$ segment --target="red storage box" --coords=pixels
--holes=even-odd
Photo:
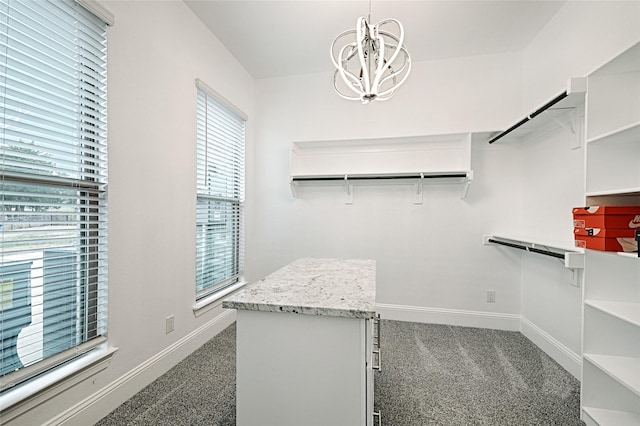
[[[640,206],[592,206],[588,207],[577,207],[573,209],[574,228],[627,229],[633,230],[640,227]]]
[[[601,238],[624,237],[635,239],[635,229],[626,229],[594,228],[574,228],[574,232],[575,236],[585,236]]]
[[[586,236],[576,236],[575,242],[576,246],[589,249],[605,251],[622,252],[634,252],[638,250],[638,245],[634,238],[617,237],[605,237],[605,238]]]
[[[574,237],[576,246],[579,247],[604,251],[627,252],[633,252],[638,250],[637,242],[635,239],[635,229],[612,229],[590,228],[574,228]]]

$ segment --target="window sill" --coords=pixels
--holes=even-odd
[[[82,356],[23,384],[17,385],[15,389],[8,390],[0,396],[0,410],[3,420],[8,422],[35,407],[102,371],[109,365],[111,357],[119,349],[115,347],[108,347],[105,342],[104,344]]]
[[[217,307],[221,305],[223,298],[236,291],[248,284],[246,281],[241,281],[220,291],[215,293],[200,300],[195,303],[192,308],[195,316],[198,317]]]

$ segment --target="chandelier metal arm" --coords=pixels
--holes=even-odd
[[[365,43],[368,43],[370,36],[367,22],[363,17],[359,17],[357,23],[357,35],[358,56],[360,63],[362,76],[361,80],[364,86],[364,92],[368,94],[371,90],[371,84],[369,76],[369,65],[366,59],[370,60],[371,52],[367,52]]]
[[[378,57],[376,58],[377,66],[372,85],[372,94],[378,97],[378,93],[380,85],[380,80],[385,71],[384,70],[386,61],[384,60],[385,46],[385,40],[381,37],[377,37],[379,50]]]
[[[379,35],[381,36],[383,35],[388,37],[397,42],[397,46],[403,46],[404,38],[404,33],[403,28],[397,20],[393,19],[387,19],[389,20],[382,21],[375,26],[379,28],[382,25],[386,23],[391,23],[389,22],[397,23],[399,27],[400,33],[399,37],[387,32],[378,30]],[[387,62],[390,64],[394,62],[401,50],[396,48],[394,52]],[[379,38],[384,44],[384,38],[380,37]],[[382,55],[383,59],[385,57]],[[380,61],[381,63],[384,61]]]
[[[396,78],[399,73],[403,75],[402,79],[398,82],[394,82],[394,86],[389,89],[379,93],[379,96],[383,96],[393,91],[402,85],[406,80],[410,72],[411,67],[411,63],[409,60],[405,60],[400,68],[396,72],[392,74],[387,76],[380,81],[380,87],[387,81],[392,78]],[[406,72],[403,71],[406,69]]]
[[[340,90],[337,85],[337,74],[338,72],[336,70],[336,75],[334,75],[334,88],[337,94],[344,99],[349,100],[359,100],[361,99],[359,95],[357,96],[350,96],[343,94]]]
[[[336,68],[340,68],[340,64],[336,61],[336,58],[334,54],[334,48],[338,40],[348,35],[357,33],[356,32],[356,30],[346,30],[337,36],[332,43],[330,50],[330,53],[333,64]],[[351,43],[346,46],[350,46],[355,47],[357,43]]]
[[[360,78],[345,68],[340,66],[335,72],[340,74],[347,87],[355,93],[359,95],[364,89]],[[341,58],[345,49],[349,48],[349,46],[345,46],[341,51]],[[335,77],[334,79],[334,87],[335,85]],[[359,97],[354,99],[360,99]]]

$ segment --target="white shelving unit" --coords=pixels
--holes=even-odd
[[[627,254],[610,253],[587,250],[584,298],[582,403],[583,419],[587,424],[608,425],[640,424],[640,260]],[[619,423],[619,418],[634,419],[635,423]]]
[[[347,193],[347,203],[352,203],[353,183],[363,184],[402,183],[415,185],[416,189],[414,203],[422,204],[422,186],[426,184],[453,184],[460,185],[460,198],[466,197],[473,177],[471,166],[471,148],[472,140],[488,136],[488,134],[459,133],[453,134],[353,140],[314,141],[294,142],[291,152],[290,181],[293,195],[297,197],[297,187],[304,185],[334,184],[345,185]]]
[[[586,250],[583,298],[583,348],[581,417],[587,425],[640,425],[640,260],[635,253],[611,253]],[[640,42],[589,76],[586,106],[586,205],[640,205]]]

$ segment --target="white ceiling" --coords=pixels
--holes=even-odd
[[[250,73],[255,79],[331,71],[330,46],[333,38],[343,31],[355,28],[357,17],[368,16],[370,1],[291,0],[287,1],[263,0],[183,0]],[[564,0],[525,1],[521,0],[488,1],[484,0],[403,0],[383,1],[373,0],[371,4],[371,22],[377,22],[386,18],[396,18],[403,24],[405,32],[405,44],[414,62],[455,57],[498,53],[522,50],[529,44],[563,4]]]

